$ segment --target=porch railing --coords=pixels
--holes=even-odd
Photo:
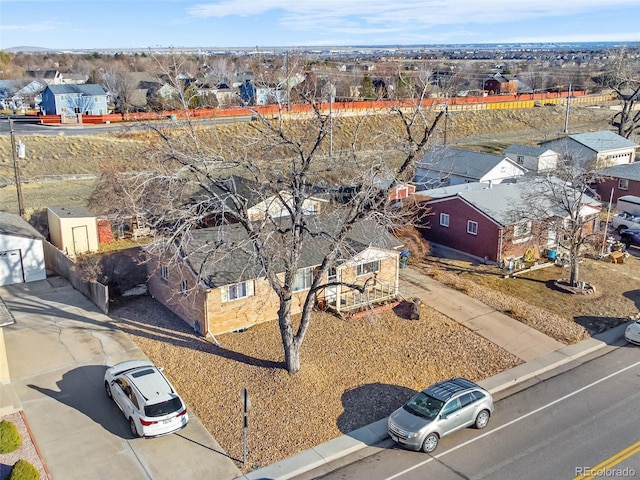
[[[397,298],[397,290],[394,286],[379,282],[374,285],[366,288],[363,292],[353,289],[343,293],[339,297],[327,298],[327,304],[329,308],[338,312],[345,312],[355,310],[369,305],[383,302]]]

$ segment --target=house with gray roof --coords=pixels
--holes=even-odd
[[[24,219],[18,215],[0,211],[0,286],[46,279],[46,271],[44,255],[44,237]]]
[[[559,226],[566,214],[551,202],[549,198],[544,196],[543,181],[532,179],[514,183],[493,185],[489,188],[462,190],[451,192],[447,195],[436,190],[436,194],[422,205],[429,209],[430,220],[428,228],[422,230],[423,235],[427,240],[441,244],[487,261],[499,263],[512,259],[525,257],[542,258],[546,249],[553,249],[558,245],[559,235]],[[590,198],[584,198],[581,215],[588,220],[588,229],[593,229],[600,209],[600,203]],[[429,196],[429,191],[420,193]],[[532,206],[533,201],[536,205],[535,211]]]
[[[504,151],[505,155],[517,164],[532,172],[549,171],[553,170],[557,167],[558,153],[548,148],[527,145],[513,144]]]
[[[416,164],[414,179],[417,191],[452,185],[477,182],[497,184],[507,181],[511,181],[515,178],[524,175],[527,170],[524,166],[516,164],[513,160],[506,156],[455,148],[443,147],[438,147],[426,153]]]
[[[569,135],[564,137],[542,143],[540,147],[556,151],[561,157],[570,157],[594,168],[603,168],[615,165],[628,164],[635,161],[638,144],[609,130]]]
[[[66,84],[62,85],[50,85],[45,88],[41,95],[41,100],[40,107],[43,114],[68,115],[84,114],[85,115],[102,115],[108,113],[107,106],[107,97],[105,92],[101,86],[96,84],[85,84],[81,85],[71,84]]]
[[[253,245],[241,224],[236,223],[191,231],[189,240],[173,250],[173,254],[149,254],[147,265],[149,293],[191,326],[195,331],[204,335],[215,335],[247,328],[256,324],[278,319],[279,301],[254,253]],[[355,225],[342,246],[334,267],[329,270],[322,280],[323,284],[331,283],[315,293],[316,306],[344,314],[373,304],[391,301],[397,297],[399,260],[401,243],[393,235],[371,223]],[[292,304],[292,315],[300,313],[316,272],[330,246],[329,237],[336,222],[311,215],[305,224],[312,234],[305,235],[297,274],[294,280],[294,298]],[[269,235],[265,248],[274,250],[272,261],[277,272],[281,261],[278,254],[288,239],[275,228]],[[361,291],[347,285],[360,285]],[[283,273],[277,276],[283,280]]]
[[[616,203],[618,198],[625,195],[629,195],[640,196],[640,162],[633,162],[635,163],[617,165],[598,170],[596,173],[602,177],[594,187],[603,202],[609,202],[612,197],[612,203]]]

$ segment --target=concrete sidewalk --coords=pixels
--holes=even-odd
[[[103,378],[107,366],[128,359],[145,359],[144,354],[126,334],[127,328],[103,314],[87,299],[62,278],[53,277],[46,280],[0,287],[0,295],[15,319],[15,324],[2,327],[10,382],[0,383],[0,415],[23,410],[51,476],[56,479],[87,479],[120,477],[130,479],[216,478],[229,480],[240,474],[239,470],[191,410],[189,423],[184,429],[172,435],[149,440],[132,437],[127,421],[105,392]]]
[[[501,313],[470,297],[410,268],[400,270],[400,294],[406,298],[419,297],[428,308],[432,308],[468,327],[474,332],[522,359],[525,363],[479,382],[482,387],[494,394],[579,359],[604,347],[619,341],[624,335],[625,324],[574,345],[565,345]],[[385,418],[276,463],[247,474],[240,478],[247,480],[285,480],[297,477],[308,478],[304,474],[367,448],[381,443],[387,439],[387,419]]]
[[[408,298],[419,297],[428,308],[434,309],[465,326],[472,331],[513,354],[524,361],[529,361],[561,348],[564,344],[512,318],[457,290],[446,286],[430,277],[410,268],[400,269],[400,292],[403,297]]]

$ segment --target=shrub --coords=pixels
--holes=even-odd
[[[21,459],[14,464],[7,480],[40,480],[40,475],[36,467],[29,462]]]
[[[17,428],[15,424],[6,420],[2,420],[0,423],[0,454],[4,454],[12,452],[16,450],[20,447],[22,440]]]

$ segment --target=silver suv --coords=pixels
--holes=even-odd
[[[439,439],[457,430],[473,425],[480,430],[486,426],[493,411],[493,400],[490,393],[471,381],[464,378],[454,378],[436,384],[419,393],[412,398],[402,407],[391,414],[388,420],[388,433],[395,442],[414,450],[422,450],[428,453],[433,452],[437,447]]]

